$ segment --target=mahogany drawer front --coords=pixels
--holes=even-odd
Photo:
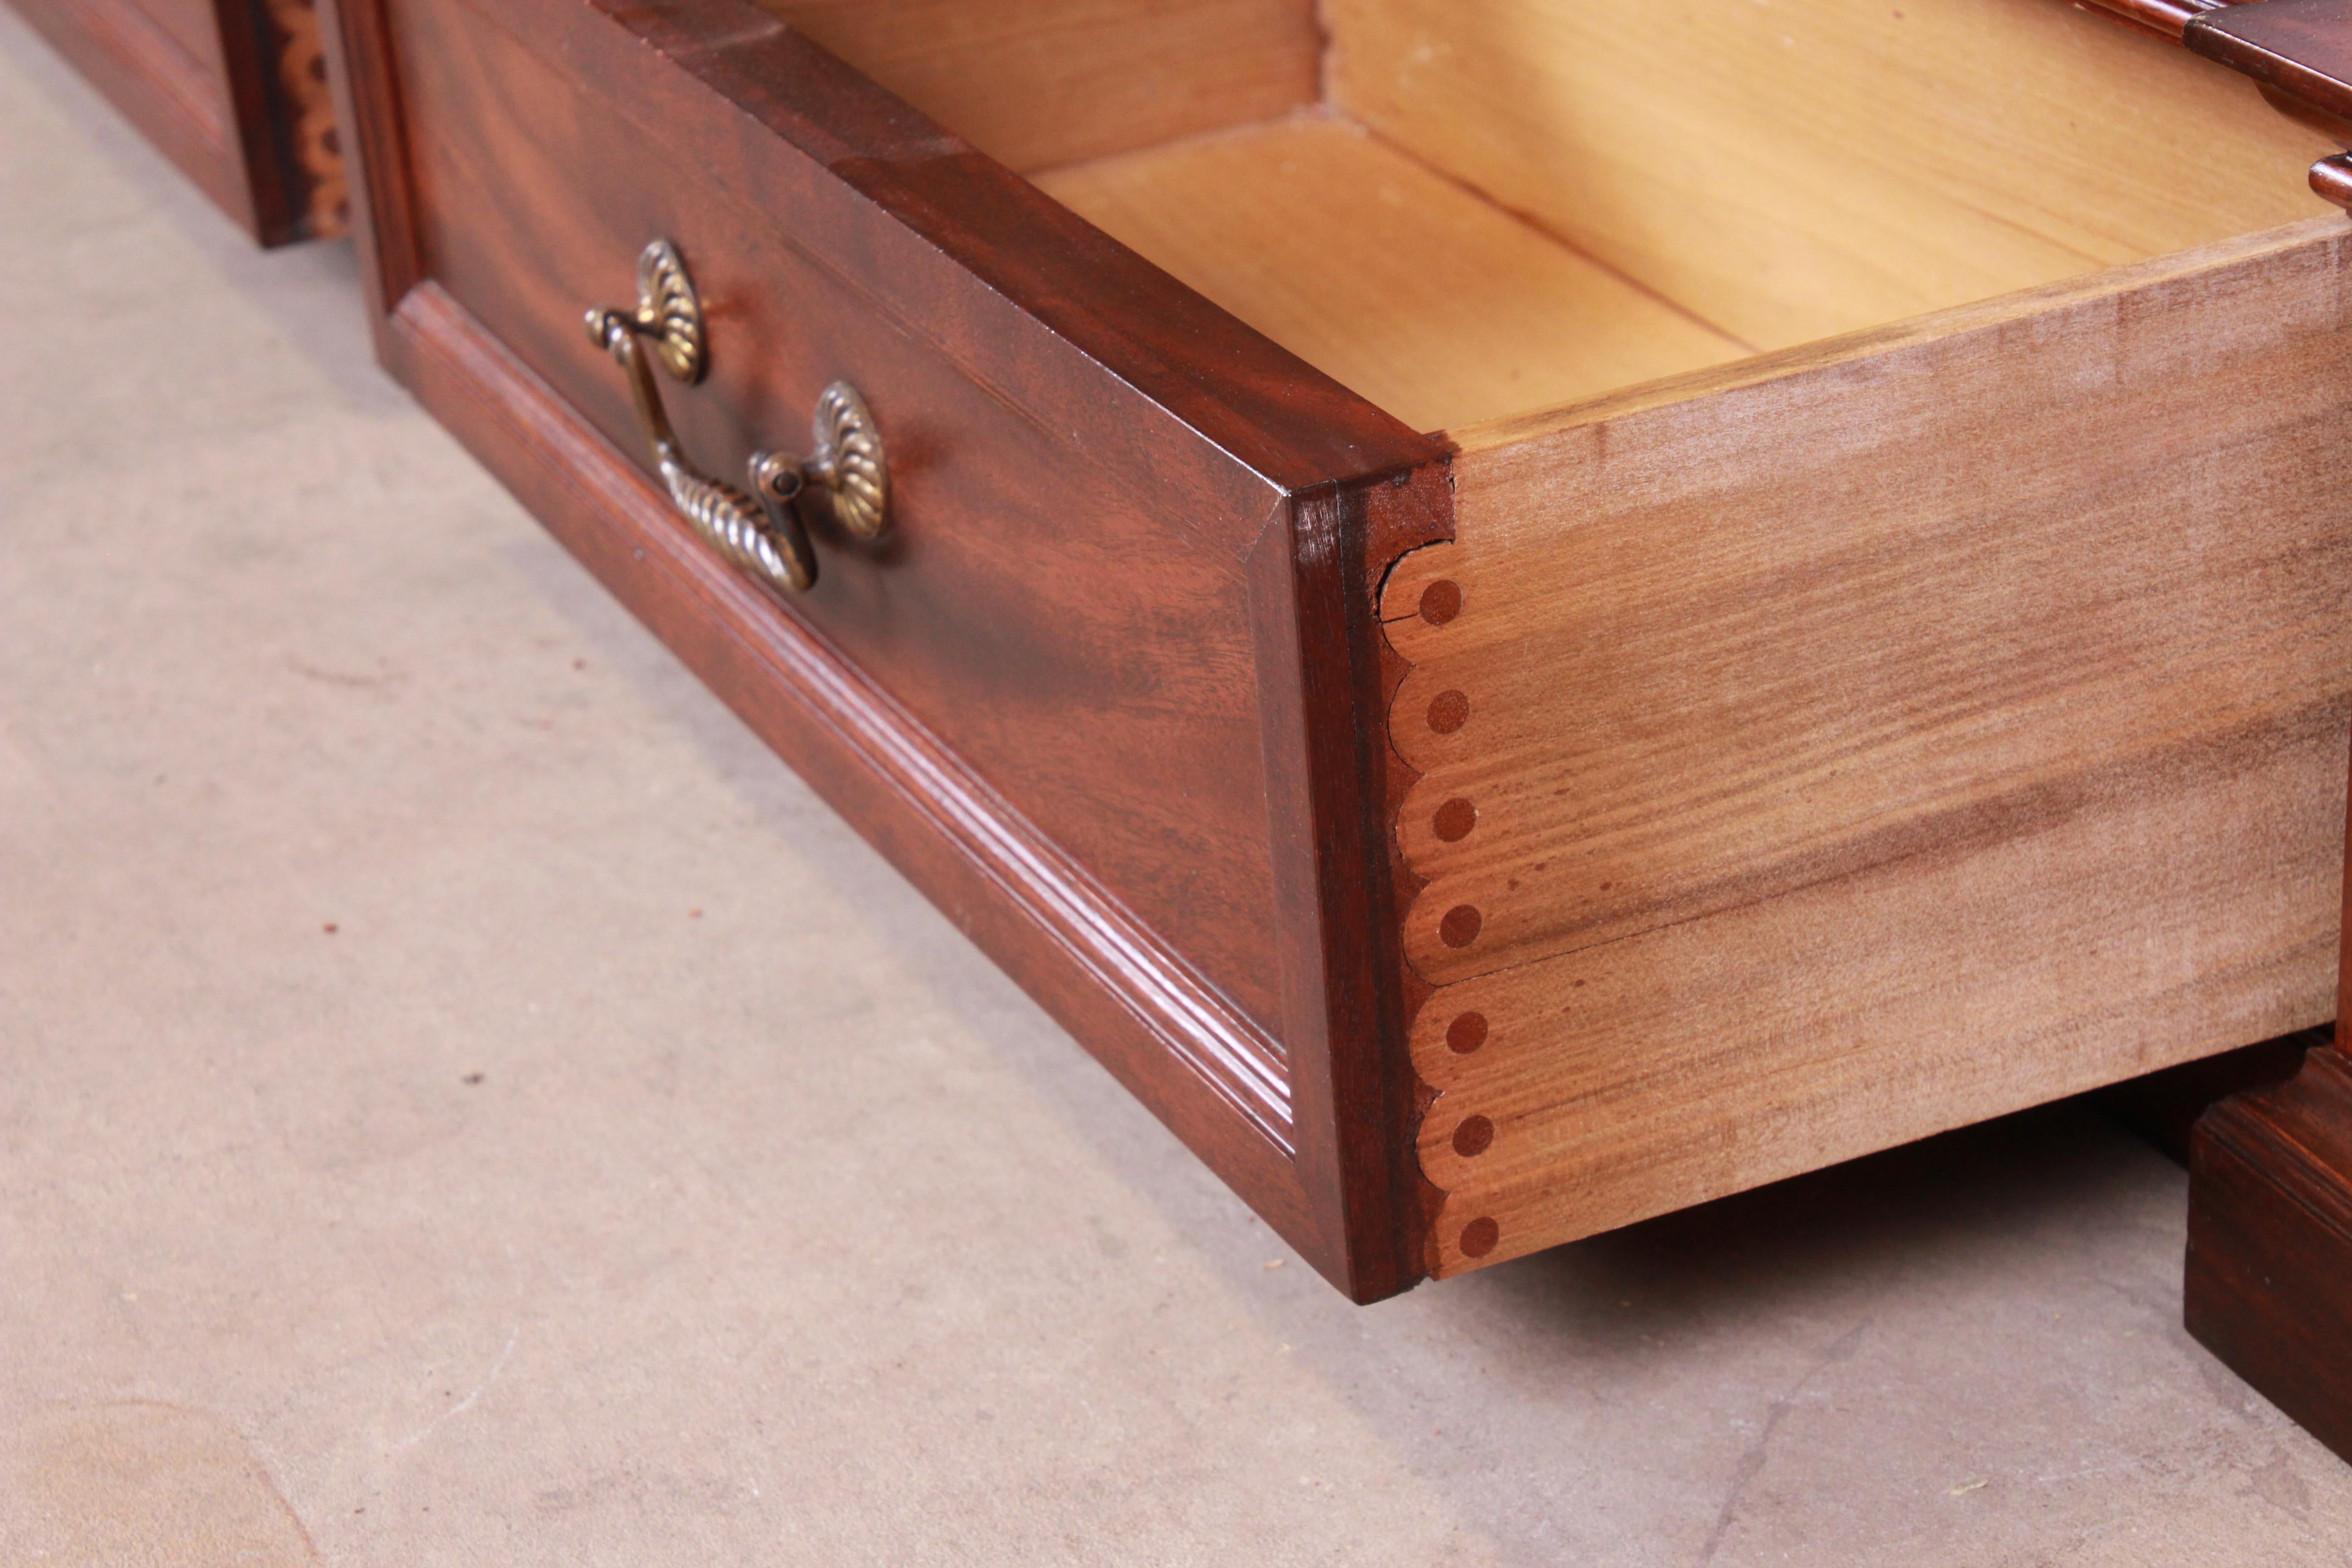
[[[348,198],[323,58],[320,20],[313,0],[9,0],[152,143],[234,220],[266,246],[341,233],[346,225]]]
[[[405,0],[386,9],[417,187],[416,243],[429,278],[621,451],[644,446],[621,374],[580,328],[584,307],[631,298],[639,247],[657,235],[677,247],[708,308],[710,368],[705,383],[665,395],[686,451],[703,468],[736,479],[754,448],[805,443],[809,411],[825,384],[847,378],[876,414],[887,454],[895,527],[875,546],[820,531],[816,584],[780,616],[797,612],[1027,817],[1047,825],[1118,897],[1142,910],[1255,1020],[1276,1025],[1278,980],[1267,968],[1274,921],[1261,739],[1250,690],[1256,657],[1246,566],[1277,497],[1263,480],[1227,463],[1152,477],[1110,450],[1101,390],[1057,386],[1047,370],[1025,384],[1017,350],[890,289],[856,243],[824,245],[856,198],[813,165],[802,188],[769,193],[700,157],[692,131],[643,111],[646,91],[617,65],[613,92],[583,95],[575,80],[607,63],[530,29],[527,12],[447,0]],[[1172,861],[1197,868],[1189,886],[1153,885]]]
[[[1316,1259],[1336,1274],[1408,1266],[1399,1241],[1385,1264],[1357,1259],[1338,1207],[1306,1192],[1339,1181],[1326,994],[1344,959],[1350,996],[1379,993],[1365,921],[1327,942],[1310,723],[1318,683],[1370,698],[1378,679],[1360,563],[1366,515],[1408,506],[1443,452],[1137,259],[772,18],[727,0],[611,11],[575,0],[388,0],[341,8],[351,117],[366,169],[383,356],[628,604]],[[763,587],[719,561],[661,496],[623,374],[582,329],[589,307],[631,304],[639,250],[659,237],[682,258],[704,308],[709,372],[697,385],[663,382],[661,402],[694,466],[739,485],[754,449],[804,447],[819,392],[846,381],[870,408],[888,459],[889,530],[870,543],[812,511],[816,579],[804,594]],[[1377,860],[1376,808],[1352,807],[1353,853]],[[1377,756],[1349,757],[1344,788],[1377,790]],[[1307,585],[1346,569],[1359,574],[1353,593]],[[1381,897],[1360,874],[1346,896]]]
[[[360,224],[384,361],[645,620],[1334,1281],[1361,1299],[2325,1018],[2340,848],[2352,545],[2333,432],[2352,388],[2341,221],[2311,219],[2296,176],[2328,143],[2268,110],[2239,78],[2044,0],[1826,1],[1801,39],[1735,0],[1606,14],[1565,1],[1183,0],[1109,14],[1091,0],[772,0],[774,16],[730,0],[338,0],[339,85],[367,192]],[[889,529],[868,542],[808,508],[817,574],[803,593],[761,585],[716,554],[664,490],[624,373],[582,316],[635,300],[636,257],[668,241],[699,292],[709,373],[659,396],[695,468],[740,486],[753,452],[803,448],[821,392],[855,385],[888,454]],[[975,150],[859,70],[974,128]],[[1983,157],[1949,152],[1968,123],[1995,128]]]

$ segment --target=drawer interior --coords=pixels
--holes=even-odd
[[[2270,110],[2241,77],[2055,0],[767,0],[797,26],[1244,320],[1418,429],[1451,431],[2277,226],[2321,212],[2300,171],[2332,147]]]

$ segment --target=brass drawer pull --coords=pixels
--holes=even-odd
[[[673,503],[704,540],[728,561],[776,586],[800,593],[816,579],[816,558],[796,510],[800,496],[812,488],[829,496],[835,520],[859,538],[877,538],[887,524],[887,470],[879,435],[859,395],[845,382],[835,382],[821,393],[813,421],[814,453],[805,459],[767,450],[751,455],[748,466],[751,494],[702,473],[688,463],[667,418],[643,340],[651,339],[654,358],[676,379],[689,385],[700,381],[709,363],[699,300],[679,254],[668,241],[658,238],[646,247],[638,262],[639,300],[633,313],[603,307],[586,312],[590,341],[613,354],[628,375],[635,408]]]

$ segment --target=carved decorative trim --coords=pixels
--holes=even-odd
[[[325,65],[322,36],[315,0],[262,0],[277,47],[276,95],[289,166],[290,196],[299,214],[296,226],[301,235],[317,238],[341,235],[350,227],[350,193]]]

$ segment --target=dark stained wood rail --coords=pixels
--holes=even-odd
[[[2272,104],[2288,117],[2316,128],[2352,149],[2352,0],[2076,0],[2082,7],[2167,39],[2250,77]],[[2321,198],[2352,212],[2352,153],[2318,160],[2309,171],[2309,185]]]
[[[2234,4],[2238,0],[2077,0],[2084,9],[2095,11],[2175,42],[2180,41],[2185,27],[2201,15]]]
[[[2199,1122],[2193,1141],[2184,1314],[2189,1330],[2231,1368],[2337,1454],[2352,1461],[2352,1062],[2334,1047],[2312,1049],[2300,1074],[2288,1082],[2227,1100]]]

